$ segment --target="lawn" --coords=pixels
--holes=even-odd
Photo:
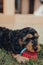
[[[8,53],[4,50],[2,49],[0,49],[0,65],[43,65],[43,45],[41,45],[41,49],[42,48],[39,54],[37,55],[39,56],[37,61],[32,61],[34,60],[27,61],[27,63],[25,64],[21,63],[23,64],[19,64],[10,54],[6,54]]]

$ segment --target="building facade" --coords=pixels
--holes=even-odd
[[[32,14],[42,5],[40,1],[41,0],[0,0],[0,13],[9,14],[16,14],[14,13],[19,14],[17,13],[26,14]],[[9,13],[9,11],[10,11],[10,12]]]

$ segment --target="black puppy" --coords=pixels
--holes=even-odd
[[[27,27],[20,30],[11,30],[4,27],[0,27],[0,46],[1,50],[2,48],[6,50],[8,52],[14,53],[15,54],[19,54],[22,49],[24,48],[27,43],[27,42],[31,41],[31,44],[34,44],[30,46],[32,46],[31,52],[33,50],[38,52],[39,50],[40,52],[40,46],[38,44],[38,36],[39,38],[37,31],[34,29],[30,27]]]
[[[19,32],[21,31],[17,30],[11,30],[4,27],[0,27],[0,46],[1,50],[2,48],[6,50],[7,52],[11,52],[16,54],[17,52],[16,53],[17,50],[18,45],[19,46],[18,42],[19,38]]]
[[[23,48],[27,45],[28,45],[28,48],[30,52],[35,52],[33,51],[39,52],[41,49],[39,42],[38,44],[38,39],[39,37],[38,32],[34,29],[30,27],[28,27],[21,30],[21,37],[19,42],[20,42]]]

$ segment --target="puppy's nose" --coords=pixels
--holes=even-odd
[[[36,47],[34,47],[34,51],[37,51],[38,48]]]
[[[37,39],[34,39],[34,43],[38,44],[37,43]]]

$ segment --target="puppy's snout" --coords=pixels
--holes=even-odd
[[[35,38],[34,40],[32,40],[33,45],[36,46],[38,42]]]
[[[37,42],[38,44],[37,40],[33,40],[33,47],[34,51],[37,51],[38,47],[37,49]]]
[[[38,48],[36,47],[34,47],[34,51],[37,51]]]
[[[34,39],[34,44],[38,45],[36,44],[38,43],[37,39]]]

